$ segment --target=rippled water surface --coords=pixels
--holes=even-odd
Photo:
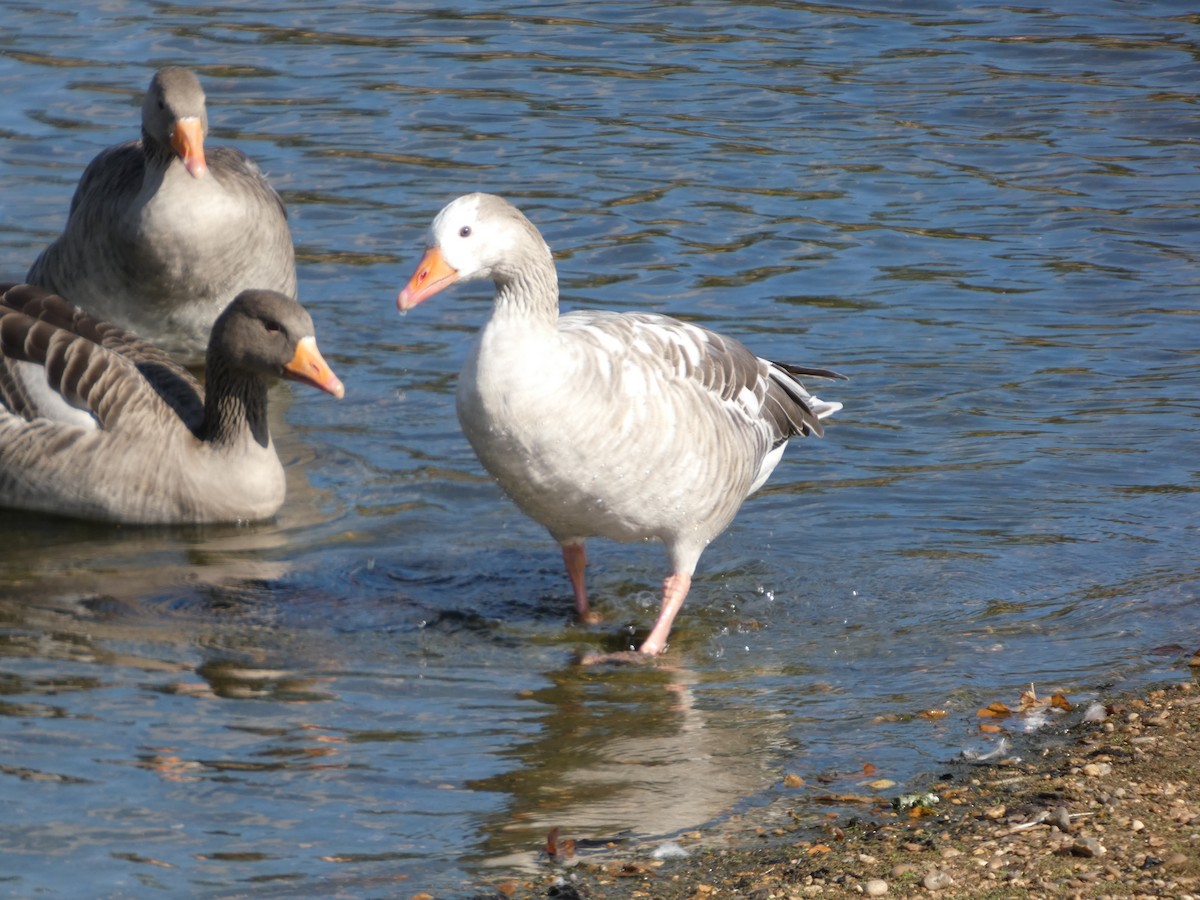
[[[16,280],[61,226],[77,176],[100,148],[136,135],[140,96],[155,66],[176,62],[197,68],[208,91],[213,142],[234,143],[258,159],[287,200],[298,247],[301,289],[325,353],[348,387],[344,402],[288,385],[273,389],[277,440],[291,477],[289,501],[276,520],[247,527],[119,529],[0,512],[0,892],[16,896],[461,895],[535,865],[546,835],[651,841],[775,800],[815,816],[809,794],[781,781],[873,766],[898,786],[969,747],[986,747],[974,711],[1033,684],[1077,699],[1183,672],[1200,624],[1197,516],[1200,336],[1196,71],[1200,18],[1177,2],[1061,2],[1053,12],[993,3],[462,3],[443,5],[9,2],[0,34],[0,277]],[[802,441],[704,558],[665,659],[645,670],[580,669],[581,652],[623,644],[650,626],[665,565],[661,547],[592,544],[590,580],[606,625],[577,626],[556,546],[485,478],[454,420],[453,385],[469,339],[488,313],[488,286],[461,287],[399,319],[393,298],[416,264],[429,220],[446,201],[472,188],[506,194],[528,212],[556,251],[566,307],[664,310],[742,338],[763,356],[838,369],[852,379],[819,388],[846,405],[821,440]]]

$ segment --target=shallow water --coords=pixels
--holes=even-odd
[[[153,6],[115,2],[88,11],[55,1],[7,4],[0,48],[1,275],[16,280],[61,226],[77,175],[99,148],[135,135],[140,95],[156,65],[186,63],[202,74],[215,141],[235,143],[259,160],[290,205],[302,287],[323,351],[348,387],[344,402],[288,385],[272,391],[291,499],[275,521],[246,527],[120,529],[0,512],[0,774],[8,812],[0,826],[0,891],[16,896],[469,894],[474,887],[532,867],[549,828],[579,839],[653,840],[781,798],[804,816],[824,812],[781,780],[873,767],[898,783],[986,741],[974,711],[1033,684],[1078,699],[1183,673],[1200,624],[1196,449],[1200,431],[1195,67],[1200,21],[1180,3],[1065,3],[1052,12],[996,4],[462,3],[449,9],[294,3]],[[488,307],[486,285],[459,288],[398,319],[393,298],[420,256],[425,226],[444,202],[472,188],[505,194],[524,208],[556,251],[566,306],[668,311],[740,337],[764,356],[845,371],[851,380],[817,387],[846,405],[822,439],[795,443],[772,480],[705,555],[665,660],[649,670],[581,670],[579,653],[624,644],[653,621],[662,548],[592,543],[589,579],[607,625],[576,626],[556,546],[485,478],[454,421],[454,375]]]

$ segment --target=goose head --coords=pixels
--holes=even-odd
[[[205,94],[196,75],[187,68],[172,66],[159,69],[155,74],[145,95],[142,108],[142,127],[144,140],[178,157],[193,178],[202,178],[208,170],[203,145],[208,126]]]
[[[397,298],[398,309],[403,313],[456,282],[487,279],[503,284],[516,279],[531,267],[553,269],[551,252],[534,225],[514,206],[499,196],[482,193],[472,193],[455,199],[441,210],[430,227],[428,247],[413,276]]]
[[[247,290],[239,294],[220,315],[214,324],[209,346],[208,365],[211,369],[227,368],[254,375],[279,376],[311,385],[340,399],[344,396],[344,387],[323,358],[317,347],[312,319],[305,309],[286,295],[267,290]]]

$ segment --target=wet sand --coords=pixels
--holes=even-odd
[[[591,900],[703,900],[728,897],[774,900],[815,897],[934,896],[941,898],[1064,897],[1200,897],[1200,689],[1187,681],[1092,707],[1092,720],[1016,738],[1007,755],[985,763],[956,763],[933,775],[911,799],[927,802],[901,809],[867,798],[829,794],[830,811],[820,824],[796,821],[787,807],[774,807],[708,831],[690,833],[676,843],[689,855],[660,861],[647,850],[613,850],[599,858],[573,853],[568,837],[558,837],[541,878],[501,881],[482,887],[475,898],[587,898]]]

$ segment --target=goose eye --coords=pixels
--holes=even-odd
[[[278,332],[282,331],[282,327],[280,323],[274,320],[265,320],[264,324],[268,332]]]
[[[472,231],[470,226],[463,226],[459,232],[460,237],[466,238],[471,236]]]

